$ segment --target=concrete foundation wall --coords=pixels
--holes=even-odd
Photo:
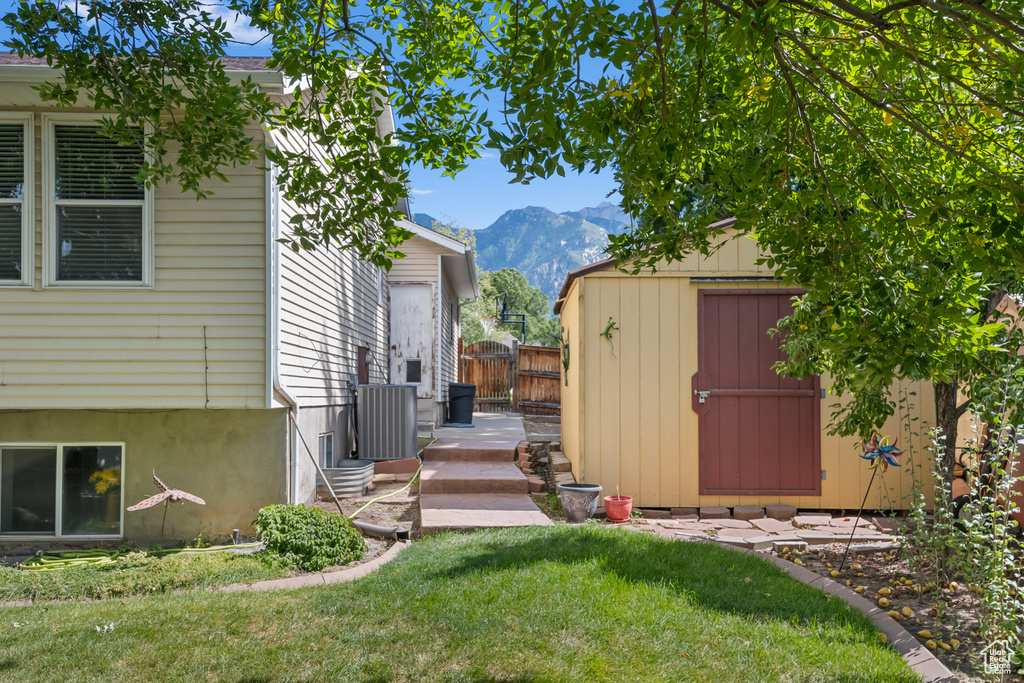
[[[319,406],[301,408],[298,413],[298,421],[302,439],[297,439],[295,456],[297,488],[295,490],[295,501],[299,503],[311,503],[315,500],[316,486],[318,475],[309,453],[306,450],[307,445],[315,459],[319,460],[319,436],[326,433],[334,433],[334,462],[352,457],[351,453],[354,447],[354,431],[352,427],[353,413],[352,406]]]
[[[181,489],[205,499],[206,505],[173,502],[167,512],[165,537],[182,540],[203,536],[229,535],[236,527],[244,534],[252,534],[251,523],[261,507],[287,501],[287,414],[285,410],[229,410],[109,411],[79,410],[0,411],[0,444],[38,444],[106,442],[124,442],[122,478],[123,504],[128,507],[160,491],[153,481],[153,470],[169,487]],[[124,514],[124,537],[144,542],[159,538],[164,508],[160,506]]]

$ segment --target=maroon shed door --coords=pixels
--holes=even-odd
[[[766,332],[791,311],[791,298],[798,290],[701,290],[699,297],[699,371],[693,378],[693,408],[699,415],[699,478],[701,495],[820,495],[820,405],[818,377],[801,381],[778,375],[771,366],[783,357],[778,341]]]

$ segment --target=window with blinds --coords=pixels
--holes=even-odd
[[[28,214],[30,197],[28,187],[27,144],[28,134],[31,129],[30,120],[22,116],[21,120],[0,119],[0,284],[22,284],[27,282],[28,276],[26,272],[26,246],[29,240],[28,232],[30,228]]]
[[[122,145],[103,136],[98,126],[56,123],[51,127],[52,171],[48,196],[52,200],[50,238],[51,263],[57,264],[51,279],[64,283],[145,283],[147,188],[136,178],[145,155],[141,144]]]

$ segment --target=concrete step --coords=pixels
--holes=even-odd
[[[469,531],[481,528],[524,526],[550,526],[552,521],[542,513],[530,497],[524,494],[429,494],[420,492],[421,534],[428,535],[442,531]]]
[[[528,494],[529,488],[526,476],[512,462],[472,462],[450,461],[425,462],[420,477],[420,494]]]
[[[424,461],[501,462],[513,462],[519,441],[478,441],[444,438],[438,440],[423,450],[422,457]]]

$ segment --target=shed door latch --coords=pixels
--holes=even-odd
[[[694,391],[694,395],[698,396],[698,403],[702,404],[706,403],[706,398],[710,395],[711,391],[699,391],[695,389]]]

